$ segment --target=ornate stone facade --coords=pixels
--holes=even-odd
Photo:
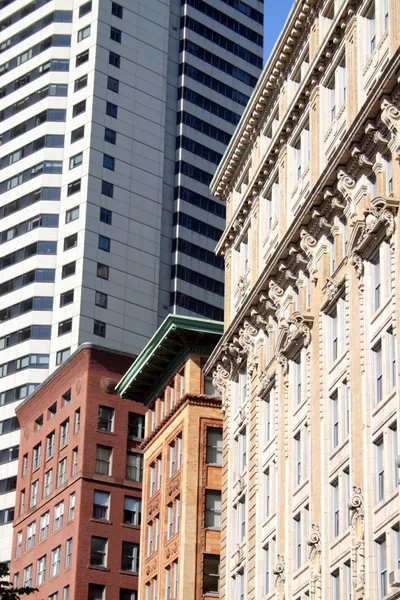
[[[213,181],[211,190],[227,203],[227,225],[216,252],[230,260],[226,273],[225,334],[205,366],[221,396],[224,410],[224,447],[221,579],[220,600],[245,596],[246,600],[277,599],[377,599],[400,597],[395,582],[400,563],[398,425],[399,415],[398,338],[397,331],[400,264],[398,213],[400,195],[400,50],[399,46],[400,6],[393,0],[387,2],[307,0],[296,3]],[[238,303],[236,291],[246,280],[246,290]],[[247,186],[240,185],[246,173]]]

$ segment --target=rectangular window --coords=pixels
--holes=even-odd
[[[111,183],[107,182],[103,180],[102,182],[102,186],[101,193],[106,196],[113,198],[114,196],[114,185]]]
[[[383,383],[382,360],[382,345],[380,340],[372,349],[373,355],[374,379],[375,405],[377,405],[383,398]]]
[[[84,137],[84,126],[80,126],[71,132],[71,144],[76,142]]]
[[[94,320],[93,325],[93,331],[94,335],[105,338],[106,336],[106,323],[98,320]]]
[[[376,27],[375,2],[372,2],[366,16],[367,18],[367,56],[369,57],[374,51],[376,47]]]
[[[63,524],[64,508],[64,501],[60,502],[54,506],[53,525],[53,532],[57,531],[61,528]]]
[[[95,305],[105,309],[107,309],[108,299],[108,295],[102,292],[96,291],[95,294]]]
[[[384,499],[385,493],[385,483],[384,460],[384,445],[383,436],[374,442],[375,446],[376,473],[376,503]]]
[[[22,583],[23,587],[31,587],[32,585],[32,564],[24,568],[23,573],[23,579]]]
[[[34,521],[27,526],[26,535],[26,550],[30,549],[34,546],[36,530],[36,522]]]
[[[113,431],[114,415],[114,408],[107,407],[103,406],[99,406],[98,411],[98,418],[97,429],[101,431],[111,432]]]
[[[107,446],[97,445],[96,454],[96,466],[95,471],[100,474],[111,475],[112,448]]]
[[[105,586],[101,585],[93,584],[89,584],[88,593],[88,600],[105,600]]]
[[[206,456],[206,460],[207,464],[212,464],[222,466],[222,428],[208,427],[207,429]]]
[[[123,18],[123,7],[117,3],[116,2],[112,2],[111,10],[111,14],[121,19]]]
[[[60,297],[60,308],[61,308],[70,304],[73,303],[74,299],[74,291],[73,289],[68,291],[61,294]]]
[[[89,1],[81,5],[79,9],[79,18],[80,18],[91,12],[92,8],[92,0]]]
[[[126,496],[124,500],[124,511],[123,522],[127,524],[133,525],[140,526],[141,522],[141,499],[132,497],[128,497]]]
[[[65,569],[67,569],[71,567],[72,559],[72,538],[68,538],[66,542],[65,559]]]
[[[108,539],[102,537],[92,536],[91,541],[90,564],[92,566],[107,567],[107,555]]]
[[[112,211],[102,207],[100,209],[100,221],[109,225],[113,224],[112,223]]]
[[[50,495],[52,491],[52,469],[51,469],[44,473],[44,482],[43,497],[46,497]]]
[[[68,522],[72,521],[74,519],[75,503],[75,492],[74,492],[69,495],[68,520]]]
[[[106,520],[110,519],[109,518],[110,493],[96,490],[94,491],[93,510],[92,517],[96,519]]]
[[[74,92],[76,92],[83,88],[87,86],[88,80],[88,76],[86,75],[83,76],[75,80],[74,87]]]
[[[86,110],[86,100],[83,100],[73,106],[72,115],[73,118],[85,112]]]
[[[76,67],[77,67],[83,64],[89,60],[89,50],[87,50],[76,56]]]
[[[58,324],[58,336],[59,336],[63,335],[72,331],[72,318],[64,320]]]
[[[393,329],[389,329],[387,332],[388,336],[388,343],[389,365],[389,378],[390,390],[393,390],[396,386],[396,350],[395,337],[393,333]]]
[[[122,35],[122,34],[121,30],[111,26],[110,29],[110,38],[111,40],[116,42],[117,43],[121,43]]]
[[[74,476],[77,474],[78,468],[78,448],[74,448],[76,449],[73,449],[72,458],[72,469],[71,473],[73,477]]]
[[[221,492],[217,491],[206,490],[205,498],[206,502],[205,519],[205,528],[220,529],[221,525]]]
[[[67,264],[62,267],[62,279],[66,278],[74,274],[75,274],[76,266],[76,262],[74,261],[72,262]],[[62,364],[60,363],[64,361],[62,361],[59,363],[56,364]]]
[[[43,556],[37,560],[36,579],[36,586],[42,585],[44,583],[46,574],[46,556],[47,555]]]
[[[378,251],[375,256],[371,259],[372,271],[373,295],[373,307],[374,311],[378,310],[380,306],[381,302],[381,287],[380,264],[380,252]]]
[[[72,235],[65,238],[64,241],[64,251],[68,251],[68,250],[73,248],[77,246],[77,244],[78,234],[76,233]]]
[[[138,572],[139,568],[139,545],[134,543],[123,541],[122,546],[121,569],[127,571],[134,572]]]
[[[264,496],[265,500],[264,507],[264,517],[266,518],[270,516],[271,512],[271,477],[270,468],[268,467],[264,472]]]
[[[135,413],[130,412],[128,416],[128,437],[133,438],[140,439],[144,439],[144,415],[140,415]]]
[[[302,400],[302,364],[301,355],[299,355],[298,358],[293,361],[294,371],[294,383],[295,399],[296,405],[301,404]]]
[[[126,478],[138,482],[142,481],[143,459],[143,454],[136,452],[128,451],[126,461]]]
[[[106,105],[106,114],[111,117],[114,118],[118,118],[118,106],[110,102],[107,102]]]
[[[387,557],[386,540],[386,536],[384,536],[375,542],[377,557],[378,591],[378,599],[380,600],[385,597],[388,593],[387,568]]]
[[[339,443],[339,418],[338,393],[336,390],[330,397],[331,402],[332,414],[332,448],[336,448]]]
[[[331,361],[332,363],[336,361],[338,357],[338,313],[336,308],[330,315],[331,331]]]
[[[48,510],[47,512],[40,516],[40,522],[39,541],[42,541],[48,537],[49,529],[50,516],[50,512]]]
[[[246,536],[246,498],[242,497],[239,501],[238,506],[238,539],[239,543],[243,542]]]
[[[75,411],[74,420],[74,430],[75,434],[79,432],[80,430],[80,409],[78,409]]]
[[[37,480],[31,483],[30,503],[30,508],[31,508],[36,505],[38,501],[39,487],[39,481]]]
[[[332,508],[332,537],[338,537],[340,530],[340,516],[339,507],[340,503],[339,496],[339,482],[337,478],[335,481],[331,483]]]
[[[109,53],[109,64],[114,67],[119,68],[120,68],[121,62],[121,56],[118,54],[111,51]]]
[[[116,131],[113,130],[106,127],[105,130],[104,135],[104,139],[105,141],[114,145],[116,144]]]
[[[109,155],[105,154],[103,154],[103,167],[110,170],[114,171],[115,169],[115,158]]]
[[[220,558],[218,555],[208,554],[204,554],[203,579],[203,594],[210,594],[219,595],[219,581],[220,573],[219,575]]]
[[[110,238],[102,235],[99,235],[98,240],[98,248],[106,252],[110,252],[111,242]]]
[[[340,600],[340,573],[338,569],[331,574],[332,595],[332,600]]]
[[[68,443],[69,435],[69,419],[66,419],[60,426],[60,449]]]
[[[97,263],[97,277],[107,280],[109,279],[109,267],[106,265],[99,263]]]
[[[40,464],[41,454],[41,445],[40,443],[33,447],[32,462],[32,469],[33,471],[38,468],[39,468]]]
[[[59,574],[60,570],[61,549],[61,545],[51,551],[50,572],[50,576],[51,578]]]
[[[78,31],[77,36],[77,42],[83,41],[85,39],[90,36],[91,27],[89,25],[84,28]]]
[[[116,92],[114,93],[119,93],[119,81],[116,79],[110,76],[108,76],[107,84],[107,88],[111,91]]]
[[[302,546],[301,515],[299,514],[294,518],[295,532],[295,568],[297,569],[301,567],[302,561]]]

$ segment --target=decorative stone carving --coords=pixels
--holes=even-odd
[[[246,292],[249,288],[250,287],[250,283],[247,272],[246,274],[239,277],[235,293],[235,297],[236,297],[240,300],[244,299]]]
[[[234,567],[236,568],[240,566],[244,560],[244,550],[242,545],[238,544],[237,543],[234,558]]]
[[[272,385],[275,379],[275,372],[271,373],[262,372],[259,377],[258,380],[257,392],[257,396],[261,397],[269,390]]]
[[[100,381],[100,386],[106,393],[111,394],[115,394],[115,387],[117,382],[111,378],[109,377],[103,377]]]
[[[311,328],[313,321],[313,317],[308,315],[304,316],[299,312],[294,312],[291,317],[286,320],[282,319],[280,326],[281,330],[277,346],[282,354],[290,357],[293,351],[297,352],[300,347],[308,347],[311,340]]]
[[[337,296],[339,290],[339,286],[333,279],[329,278],[327,278],[327,282],[325,287],[327,294],[328,299],[329,301],[333,299]]]
[[[355,212],[354,203],[354,199],[356,188],[356,183],[353,177],[352,177],[343,169],[339,169],[338,174],[337,188],[340,193],[346,201],[347,205],[346,210],[348,216],[353,216]]]
[[[154,515],[158,514],[160,509],[160,494],[157,494],[157,496],[151,499],[148,504],[148,508],[147,511],[150,518]]]
[[[325,233],[328,235],[331,233],[332,225],[327,221],[326,217],[322,214],[320,210],[316,208],[314,208],[311,215],[314,223]]]
[[[82,387],[82,383],[80,379],[78,379],[75,386],[76,394],[79,395],[80,395]]]
[[[351,520],[352,542],[351,554],[352,568],[352,581],[354,589],[363,596],[365,584],[365,553],[364,530],[364,520],[363,497],[361,488],[357,486],[353,486],[354,493],[350,499],[348,504],[349,508],[352,512]]]
[[[269,282],[269,289],[268,294],[270,298],[274,304],[277,308],[280,308],[282,299],[284,292],[282,288],[273,280],[271,279]]]
[[[283,555],[278,554],[277,558],[277,562],[273,568],[273,572],[276,576],[275,585],[276,590],[277,588],[277,598],[280,600],[284,600],[285,594],[284,586],[285,584],[285,560]]]
[[[288,374],[288,360],[286,356],[282,353],[279,353],[277,356],[277,361],[280,366],[281,366],[284,377]]]
[[[307,539],[307,544],[311,547],[310,554],[310,598],[313,600],[321,600],[321,542],[320,529],[317,524],[312,524],[312,531],[310,535]]]
[[[168,483],[166,493],[167,491],[167,498],[169,498],[175,495],[179,490],[181,486],[181,475],[180,470]]]
[[[312,273],[315,269],[314,259],[316,246],[317,245],[317,241],[307,230],[303,228],[300,232],[300,241],[299,243],[301,248],[307,257],[309,262],[308,264],[312,263],[309,269]]]
[[[179,537],[175,539],[165,547],[165,559],[168,560],[173,556],[176,555],[179,549]]]
[[[361,280],[363,276],[364,272],[364,266],[363,261],[360,255],[356,252],[355,252],[350,255],[349,260],[350,264],[354,266],[356,274],[357,279]]]
[[[394,104],[391,98],[386,96],[382,99],[381,106],[381,119],[388,129],[391,136],[389,143],[390,150],[400,159],[400,110],[398,106]]]
[[[216,368],[213,372],[213,377],[212,382],[213,386],[223,398],[226,394],[227,386],[229,382],[229,372],[225,369],[223,365],[219,363]]]
[[[145,568],[145,576],[148,577],[153,573],[157,572],[158,568],[158,558],[156,557],[152,560],[147,562]]]

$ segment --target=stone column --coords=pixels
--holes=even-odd
[[[355,15],[349,22],[346,32],[346,42],[345,46],[346,50],[346,57],[347,95],[346,101],[347,109],[347,122],[352,123],[358,113],[359,95],[359,71],[357,45],[357,21]]]
[[[321,96],[320,87],[318,84],[312,91],[310,97],[310,145],[311,149],[310,166],[310,187],[312,188],[316,181],[317,181],[320,174],[321,168],[320,147],[321,149],[320,138],[321,106]]]

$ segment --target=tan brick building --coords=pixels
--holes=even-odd
[[[221,399],[215,395],[210,378],[204,378],[202,368],[222,333],[222,323],[174,315],[170,315],[163,323],[117,387],[122,397],[143,402],[148,409],[146,416],[146,436],[142,446],[144,454],[143,502],[139,587],[139,600],[198,600],[219,598],[219,571],[221,492],[222,434]]]
[[[227,202],[227,226],[216,250],[226,263],[225,333],[205,366],[222,398],[224,414],[220,599],[232,600],[286,599],[291,600],[377,600],[400,597],[399,400],[398,337],[400,258],[398,211],[400,196],[400,8],[399,0],[297,0],[211,184],[212,192]]]
[[[37,587],[39,591],[31,596],[43,600],[137,600],[141,506],[142,453],[139,446],[144,436],[144,408],[142,404],[122,400],[115,392],[115,384],[133,361],[132,355],[108,350],[84,343],[67,361],[35,390],[17,409],[21,431],[16,514],[10,575],[15,584]]]

